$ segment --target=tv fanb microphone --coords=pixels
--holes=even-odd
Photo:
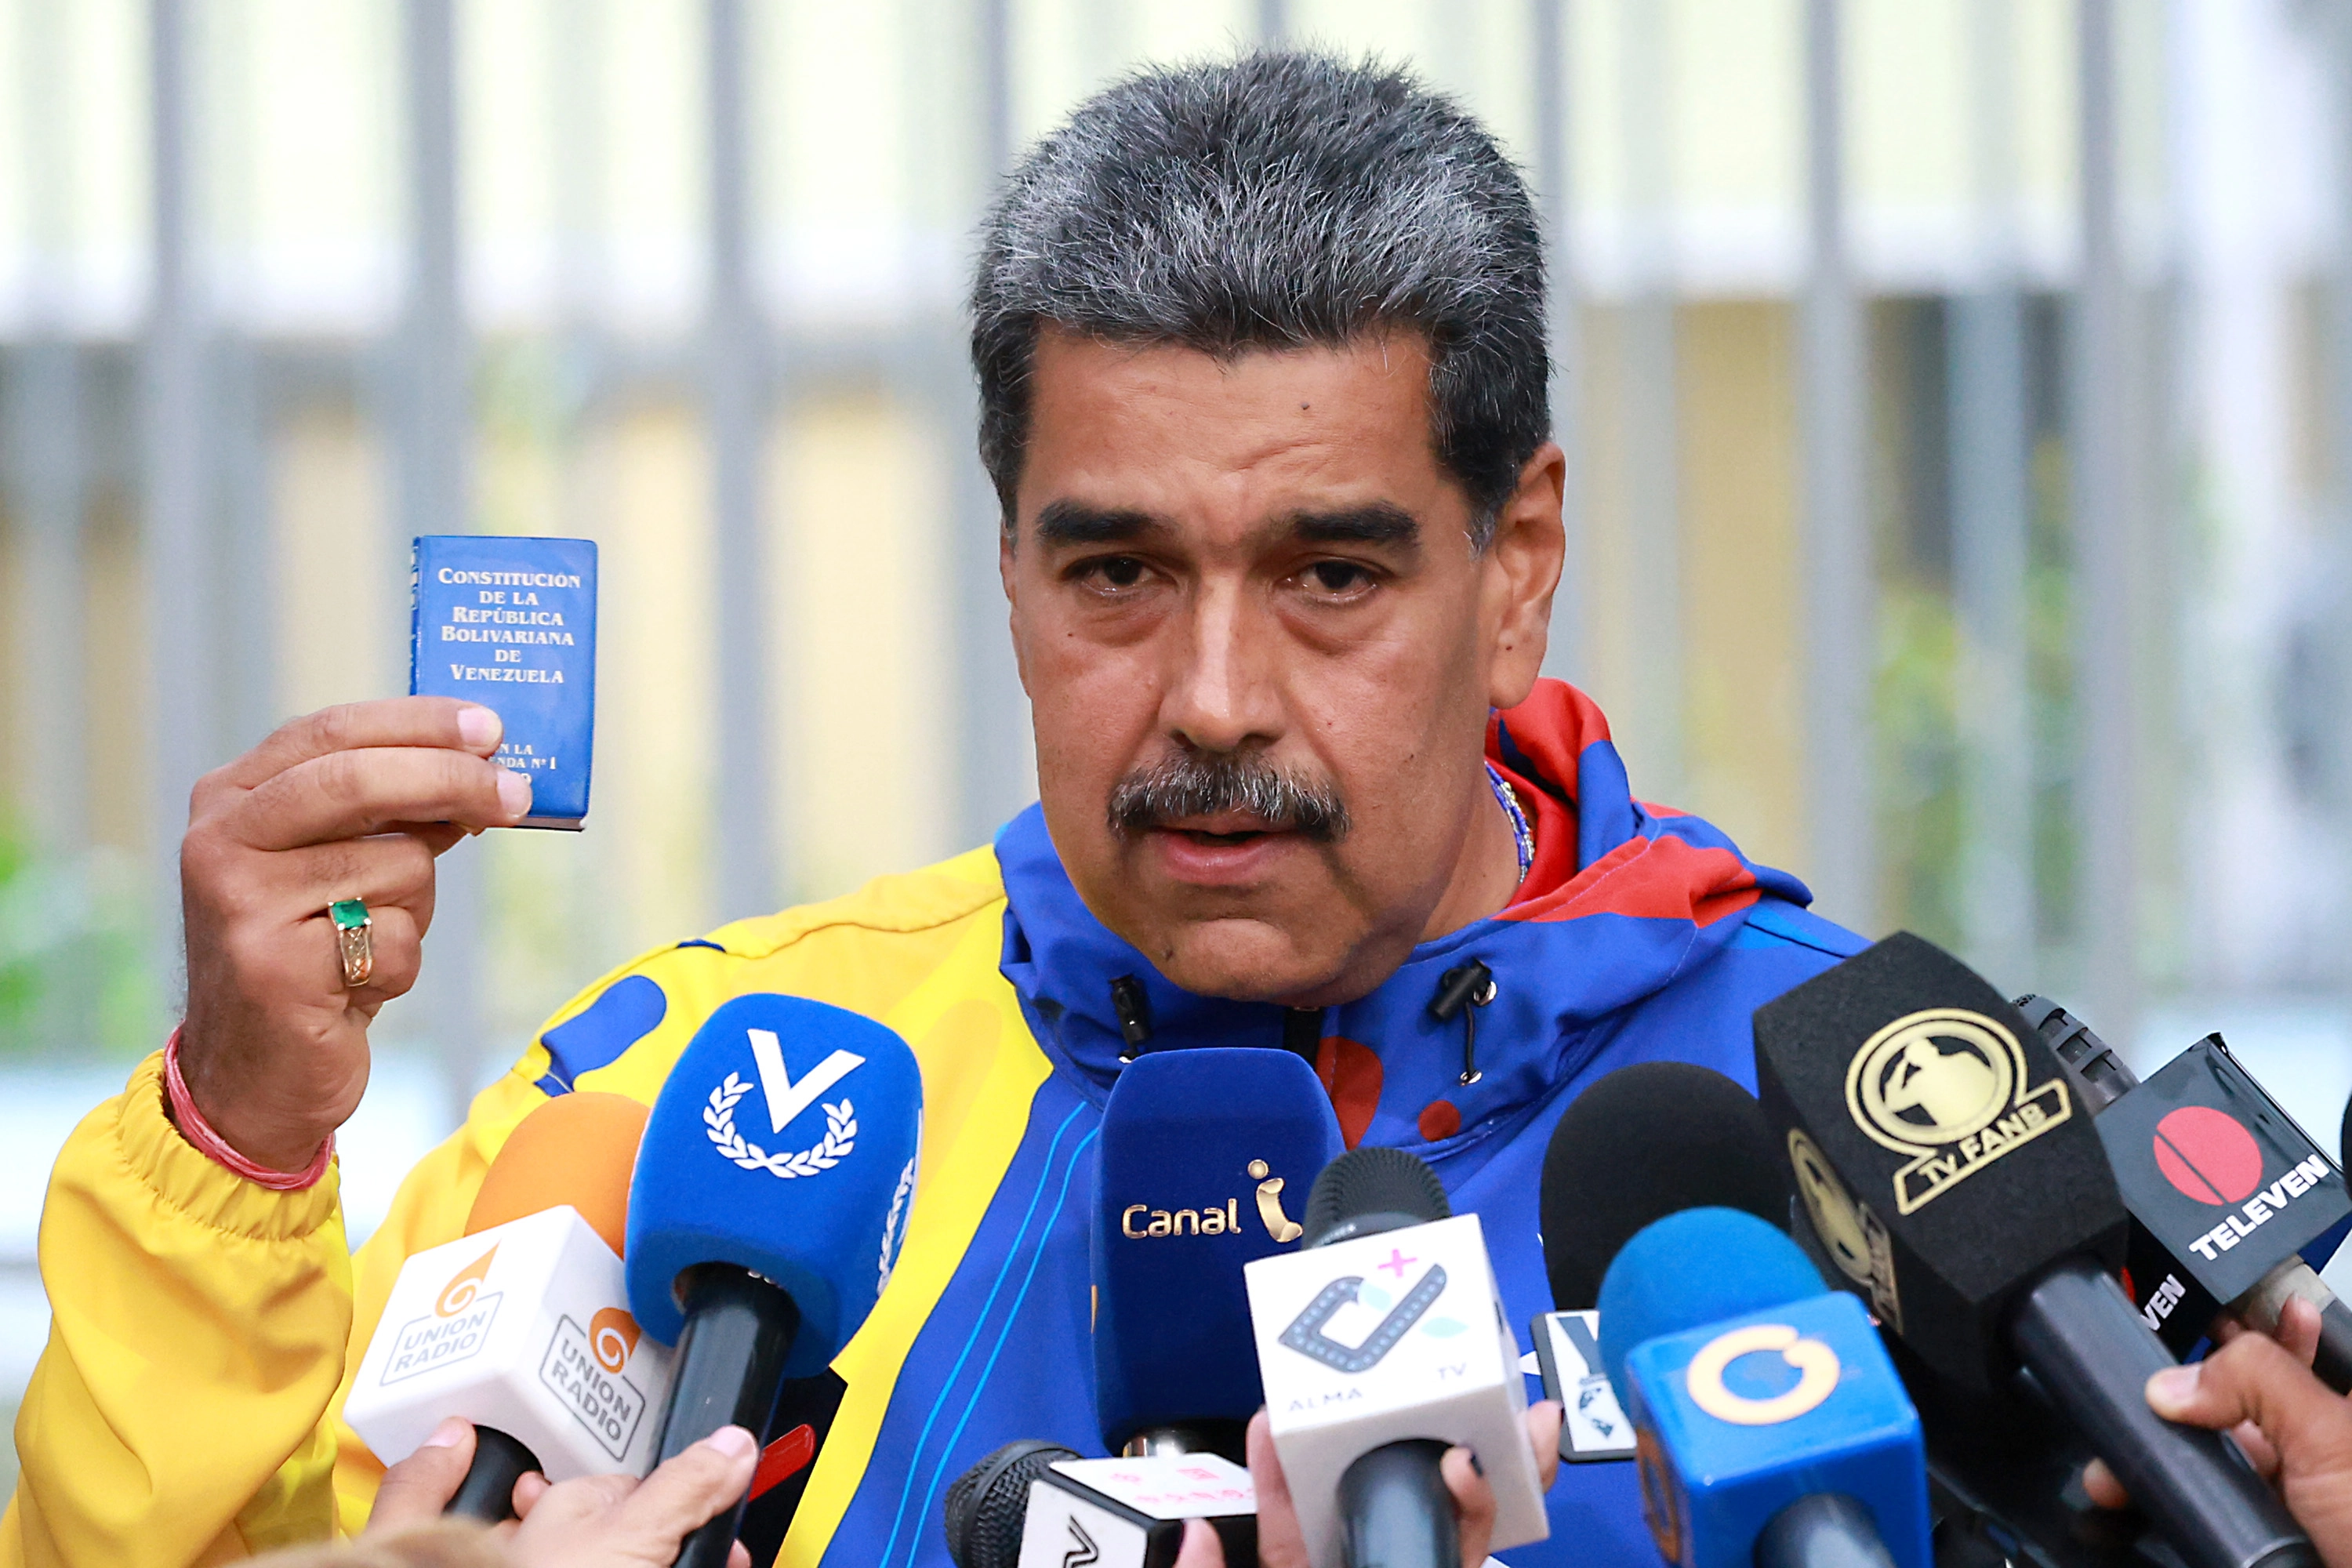
[[[1940,1376],[1979,1392],[2005,1388],[2021,1367],[2112,1469],[2190,1568],[2314,1568],[2317,1556],[2282,1505],[2220,1434],[2164,1423],[2146,1405],[2146,1378],[2175,1362],[2120,1291],[2110,1271],[2121,1265],[2128,1219],[2100,1141],[2056,1057],[2014,1006],[1967,967],[1918,938],[1901,932],[1759,1007],[1753,1024],[1762,1105],[1785,1142],[1812,1231],[1835,1267],[1869,1299],[1876,1316]]]
[[[1264,1402],[1242,1268],[1251,1260],[1296,1248],[1308,1185],[1344,1150],[1335,1111],[1312,1068],[1290,1052],[1223,1047],[1147,1053],[1123,1068],[1106,1105],[1098,1139],[1097,1201],[1092,1232],[1096,1398],[1107,1452],[1214,1452],[1239,1462],[1245,1423]]]
[[[1622,1067],[1601,1078],[1565,1110],[1547,1146],[1538,1201],[1545,1264],[1556,1310],[1537,1317],[1530,1328],[1547,1396],[1564,1405],[1559,1457],[1572,1463],[1633,1458],[1633,1434],[1599,1356],[1599,1293],[1606,1271],[1624,1244],[1651,1223],[1685,1208],[1711,1205],[1740,1209],[1785,1228],[1791,1196],[1774,1139],[1752,1094],[1719,1072],[1693,1064],[1656,1061]]]
[[[1865,1310],[1851,1294],[1825,1292],[1820,1275],[1795,1243],[1772,1225],[1740,1210],[1700,1206],[1661,1219],[1637,1235],[1621,1250],[1602,1286],[1603,1355],[1640,1430],[1644,1515],[1667,1562],[1691,1568],[1931,1568],[1930,1523],[1922,1424]]]
[[[1541,1485],[1525,1430],[1526,1386],[1475,1215],[1454,1216],[1435,1173],[1403,1151],[1364,1147],[1341,1156],[1318,1174],[1307,1204],[1305,1251],[1260,1258],[1244,1269],[1271,1431],[1315,1568],[1460,1567],[1457,1514],[1438,1467],[1446,1447],[1465,1444],[1481,1457],[1496,1501],[1495,1550],[1548,1538]]]
[[[820,1372],[867,1317],[889,1275],[907,1229],[917,1171],[921,1107],[920,1070],[905,1041],[880,1023],[824,1003],[759,993],[728,1001],[703,1024],[669,1073],[645,1131],[630,1195],[626,1259],[629,1301],[649,1335],[677,1347],[670,1395],[662,1411],[653,1459],[658,1464],[730,1423],[764,1435],[783,1380]],[[688,1536],[678,1563],[723,1568],[741,1518],[741,1500]]]
[[[1252,1568],[1256,1562],[1254,1529],[1237,1543],[1226,1528],[1228,1520],[1255,1517],[1255,1494],[1248,1470],[1219,1455],[1163,1453],[1085,1460],[1072,1449],[1035,1439],[1007,1444],[986,1456],[950,1486],[943,1507],[950,1555],[958,1568],[1064,1568],[1081,1563],[1097,1568],[1171,1568],[1181,1550],[1185,1519],[1204,1517],[1218,1528],[1227,1568]]]
[[[2087,1026],[2045,998],[2028,996],[2018,1005],[2066,1066],[2091,1111],[2133,1222],[2125,1274],[2126,1289],[2143,1318],[2177,1356],[2189,1353],[2224,1311],[2261,1332],[2273,1334],[2287,1301],[2305,1299],[2319,1310],[2322,1333],[2312,1370],[2338,1393],[2352,1391],[2352,1312],[2316,1275],[2310,1254],[2324,1263],[2352,1209],[2341,1173],[2327,1155],[2283,1111],[2215,1034],[2197,1042],[2142,1083]]]
[[[444,1511],[492,1522],[509,1517],[514,1482],[533,1469],[556,1481],[595,1473],[644,1474],[650,1465],[654,1425],[646,1413],[667,1392],[670,1352],[643,1335],[631,1311],[617,1243],[622,1239],[630,1172],[646,1110],[621,1095],[570,1094],[550,1100],[519,1123],[486,1173],[463,1238],[410,1256],[395,1281],[347,1398],[344,1416],[380,1458],[392,1463],[410,1455],[440,1421],[455,1414],[475,1423],[477,1449],[466,1477]]]

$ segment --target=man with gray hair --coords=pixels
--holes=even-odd
[[[1109,1089],[1135,1056],[1213,1045],[1297,1053],[1320,1075],[1345,1142],[1410,1149],[1483,1224],[1512,1321],[1549,1307],[1535,1218],[1542,1152],[1564,1108],[1593,1079],[1628,1062],[1676,1058],[1751,1082],[1749,1012],[1860,944],[1802,910],[1809,895],[1695,818],[1635,801],[1598,710],[1539,671],[1562,552],[1563,454],[1549,438],[1540,235],[1521,178],[1478,122],[1398,70],[1271,53],[1137,76],[1090,100],[1021,162],[989,218],[971,300],[982,456],[1002,500],[1001,568],[1020,672],[1033,706],[1040,799],[983,847],[828,903],[743,920],[627,965],[562,1006],[447,1144],[418,1166],[376,1237],[347,1258],[322,1152],[365,1086],[368,1021],[416,976],[439,850],[527,813],[485,710],[423,698],[366,703],[296,721],[198,787],[183,855],[190,993],[176,1047],[88,1121],[60,1160],[42,1230],[58,1324],[20,1422],[25,1479],[5,1529],[9,1562],[194,1562],[364,1522],[382,1466],[339,1418],[341,1384],[405,1255],[459,1236],[485,1168],[520,1119],[549,1098],[591,1089],[651,1101],[696,1029],[730,997],[774,991],[858,1010],[903,1034],[922,1065],[927,1121],[911,1228],[879,1306],[824,1376],[787,1385],[743,1531],[754,1560],[896,1568],[942,1562],[941,1501],[958,1474],[1011,1438],[1095,1447],[1088,1235],[1096,1131]],[[1513,1563],[1652,1564],[1630,1463],[1577,1466],[1549,1491],[1554,1533]],[[346,986],[326,906],[358,896],[374,911],[374,973]],[[1444,1461],[1475,1562],[1484,1483],[1460,1449]],[[1263,1559],[1297,1560],[1270,1502]],[[1259,1423],[1249,1447],[1265,1482],[1277,1482]],[[159,1398],[157,1367],[195,1369]]]

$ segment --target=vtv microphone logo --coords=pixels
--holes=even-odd
[[[829,1169],[854,1151],[856,1130],[854,1104],[847,1099],[822,1106],[827,1128],[821,1142],[804,1150],[772,1153],[744,1137],[735,1125],[735,1108],[752,1086],[731,1070],[711,1095],[702,1116],[709,1141],[721,1155],[745,1170],[763,1170],[783,1180],[814,1175]],[[796,1082],[790,1075],[776,1032],[751,1027],[746,1030],[772,1133],[779,1133],[824,1093],[865,1063],[865,1058],[837,1047]]]
[[[1822,1340],[1802,1337],[1795,1327],[1783,1324],[1753,1324],[1727,1331],[1706,1345],[1694,1356],[1685,1373],[1685,1389],[1693,1404],[1708,1415],[1732,1425],[1749,1426],[1779,1425],[1811,1412],[1824,1402],[1837,1386],[1842,1365],[1833,1349]],[[1780,1394],[1759,1397],[1734,1391],[1726,1380],[1732,1363],[1748,1354],[1778,1352],[1782,1362],[1799,1372],[1798,1383]]]

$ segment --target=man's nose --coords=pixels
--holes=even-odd
[[[1242,586],[1209,584],[1196,596],[1181,638],[1172,639],[1171,657],[1180,663],[1167,683],[1162,721],[1172,735],[1204,752],[1229,752],[1278,740],[1282,726],[1276,664],[1276,634],[1270,616],[1253,608]]]

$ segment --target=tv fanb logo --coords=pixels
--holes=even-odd
[[[703,1114],[709,1139],[721,1155],[745,1170],[764,1170],[782,1180],[811,1176],[830,1169],[853,1152],[857,1130],[854,1105],[846,1096],[833,1103],[820,1103],[820,1097],[865,1063],[866,1058],[837,1048],[795,1081],[789,1072],[776,1032],[751,1027],[747,1032],[772,1134],[779,1134],[813,1105],[821,1105],[825,1127],[820,1141],[805,1149],[771,1152],[744,1136],[736,1125],[736,1109],[754,1087],[732,1071],[711,1094]]]

